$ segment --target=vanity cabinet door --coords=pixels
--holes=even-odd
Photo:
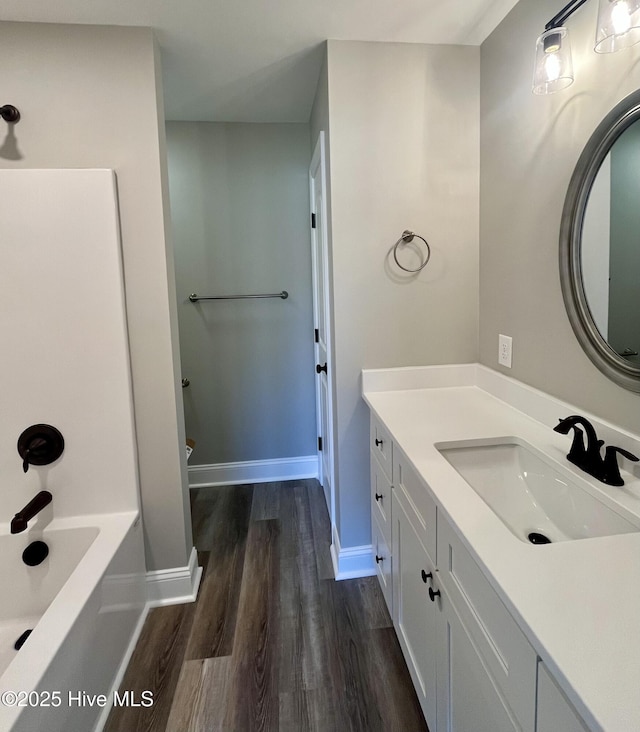
[[[452,526],[443,515],[438,516],[438,550],[440,582],[446,590],[491,675],[514,714],[524,732],[534,732],[535,724],[537,655],[511,614],[496,593]]]
[[[424,715],[430,730],[436,731],[436,642],[438,603],[430,600],[429,589],[432,580],[427,577],[427,573],[435,574],[434,567],[414,525],[419,520],[406,500],[393,489],[392,493],[393,587],[393,615],[395,629]]]
[[[390,616],[393,616],[392,579],[392,574],[393,562],[389,544],[384,532],[381,528],[378,521],[374,515],[371,522],[372,534],[372,550],[378,579]]]
[[[380,465],[373,451],[370,459],[371,481],[371,509],[372,517],[376,519],[385,536],[387,542],[390,547],[391,543],[391,482]]]
[[[474,643],[452,604],[446,590],[442,589],[439,600],[440,610],[438,617],[438,676],[437,727],[428,726],[435,732],[521,732],[521,728],[509,710],[482,659]],[[568,732],[562,727],[554,727],[553,732]]]
[[[371,515],[372,549],[377,575],[390,615],[393,616],[392,575],[392,524],[391,517],[392,489],[390,479],[380,463],[376,451],[372,450],[370,459],[371,479]]]

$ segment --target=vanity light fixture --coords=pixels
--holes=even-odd
[[[607,53],[614,52],[634,45],[640,41],[640,0],[599,0],[599,8],[596,32],[596,41],[594,49],[597,53]]]
[[[567,19],[588,0],[570,0],[545,26],[545,30],[537,40],[533,85],[533,93],[540,95],[553,93],[569,86],[574,80],[570,43],[567,29],[564,25]],[[640,41],[640,0],[599,0],[598,18],[594,50],[598,53],[608,53],[632,46]]]
[[[574,80],[571,50],[567,28],[560,26],[548,28],[536,41],[536,55],[533,88],[534,94],[550,94],[565,88],[572,84]]]

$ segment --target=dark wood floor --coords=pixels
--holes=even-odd
[[[153,691],[155,702],[151,708],[114,708],[105,727],[106,732],[251,732],[255,731],[318,732],[374,731],[422,732],[427,730],[376,578],[334,582],[329,549],[329,521],[321,487],[316,481],[290,482],[200,489],[191,497],[194,540],[204,572],[197,603],[157,608],[150,611],[120,690]]]

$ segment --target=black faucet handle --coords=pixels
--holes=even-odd
[[[608,446],[606,449],[606,453],[612,453],[616,452],[620,454],[627,459],[631,461],[636,462],[640,461],[640,458],[626,450],[622,448],[614,446]]]
[[[51,425],[43,424],[37,424],[29,427],[20,434],[17,446],[19,455],[23,458],[22,466],[25,473],[29,470],[29,465],[36,465],[40,466],[50,464],[59,458],[64,450],[64,439],[60,431]]]
[[[605,484],[616,486],[620,486],[624,485],[624,481],[620,474],[619,466],[617,460],[617,452],[629,461],[638,462],[639,458],[625,449],[614,446],[607,446],[605,451],[604,466],[604,470],[602,480]]]
[[[23,458],[23,473],[28,473],[29,465],[34,460],[34,456],[39,457],[48,447],[48,441],[41,437],[35,437],[29,441],[28,446],[24,449]]]

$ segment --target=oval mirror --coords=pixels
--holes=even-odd
[[[564,301],[572,327],[581,345],[594,364],[612,380],[631,391],[640,391],[640,90],[627,97],[608,114],[592,135],[579,159],[569,185],[563,212],[560,235],[560,276]]]

